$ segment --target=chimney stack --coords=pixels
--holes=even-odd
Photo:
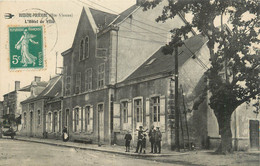
[[[15,91],[18,91],[20,88],[20,81],[15,81]]]
[[[141,4],[142,4],[146,1],[144,0],[136,0],[136,4],[137,6],[141,6]]]
[[[35,76],[35,80],[33,81],[38,82],[42,81],[41,80],[41,77],[37,76]]]

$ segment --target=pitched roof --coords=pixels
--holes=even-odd
[[[41,82],[35,82],[38,87],[46,87],[48,83],[44,81],[39,81]],[[32,86],[32,84],[28,85],[18,90],[21,91],[30,91]]]
[[[127,17],[139,7],[141,7],[135,4],[133,5],[124,11],[120,13],[118,18],[113,22],[113,24],[117,24],[121,22],[122,21]]]
[[[22,103],[38,100],[44,98],[57,98],[61,97],[62,87],[62,81],[61,76],[57,76],[52,78],[51,78],[48,83],[48,84],[44,90],[40,92],[40,94],[35,97],[30,97],[23,101],[22,102]]]
[[[174,65],[175,63],[174,56],[169,54],[165,55],[162,51],[162,47],[156,52],[146,61],[129,76],[123,81],[127,81],[139,78],[141,78],[158,74],[166,73],[175,71],[174,70]],[[193,54],[197,52],[207,41],[207,39],[201,35],[196,35],[184,41],[185,45],[181,45],[183,46],[179,48],[179,66],[182,66],[189,58],[193,56]]]
[[[116,19],[117,15],[110,13],[109,13],[102,11],[90,8],[89,9],[97,26],[98,27],[102,26],[101,27],[103,28],[110,24],[112,21]]]

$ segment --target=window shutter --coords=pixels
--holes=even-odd
[[[132,102],[130,99],[128,102],[128,125],[127,123],[128,127],[128,129],[129,131],[132,127]]]
[[[160,96],[160,127],[161,129],[159,130],[164,131],[165,131],[165,96]]]
[[[82,131],[85,132],[86,130],[86,126],[85,128],[86,122],[85,124],[86,115],[86,111],[85,106],[82,110],[82,123],[83,121],[82,125],[83,123],[82,127]]]
[[[59,132],[60,130],[59,129],[60,119],[59,115],[60,117],[60,112],[58,110],[57,115],[57,131],[55,132]]]
[[[120,131],[120,127],[121,129],[120,124],[120,104],[116,103],[114,103],[114,109],[113,120],[114,126],[113,127],[115,131]]]
[[[148,98],[146,98],[146,102],[145,113],[145,119],[146,117],[145,121],[146,119],[146,125],[145,123],[146,127],[150,128],[150,99]]]
[[[75,110],[72,111],[73,121],[72,119],[73,123],[73,127],[72,131],[75,132]]]
[[[45,130],[46,128],[46,132],[48,132],[48,125],[49,127],[48,122],[48,112],[45,116],[46,120],[45,118],[46,122],[44,123],[46,123]]]
[[[78,127],[78,131],[81,132],[81,130],[82,122],[81,124],[82,116],[81,118],[82,112],[82,108],[79,108],[79,120]]]
[[[90,109],[90,119],[89,117],[90,120],[88,128],[87,128],[89,132],[93,132],[93,106],[91,106]]]
[[[52,124],[53,120],[53,114],[51,113],[50,126],[50,132],[53,132],[53,122]]]

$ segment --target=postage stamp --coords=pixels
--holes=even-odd
[[[44,67],[44,54],[43,31],[43,27],[41,26],[31,26],[29,27],[9,27],[9,44],[10,64],[10,69],[24,69],[28,68],[32,69],[33,68],[40,69]]]

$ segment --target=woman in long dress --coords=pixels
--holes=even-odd
[[[19,50],[21,49],[21,57],[22,55],[21,63],[25,64],[22,66],[27,66],[27,64],[33,64],[33,66],[35,66],[35,62],[37,58],[38,57],[36,57],[29,53],[29,41],[33,43],[34,44],[38,44],[38,42],[36,42],[33,40],[31,39],[35,37],[35,35],[29,34],[27,29],[24,30],[24,36],[23,34],[20,40],[19,40],[15,46],[15,48]]]

